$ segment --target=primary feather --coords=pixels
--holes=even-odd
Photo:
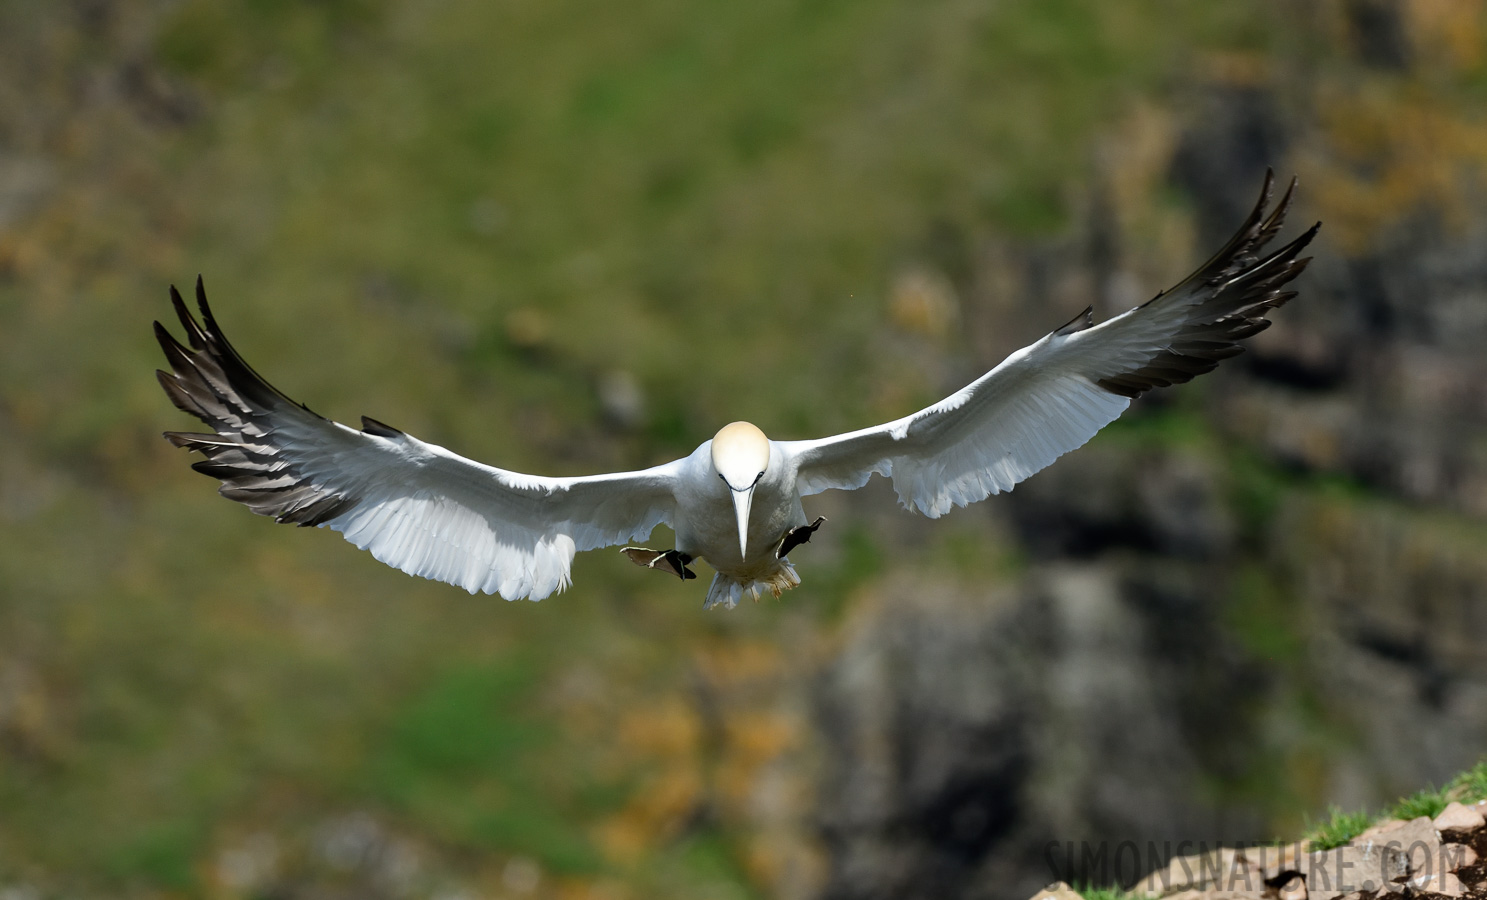
[[[157,375],[175,405],[213,427],[214,434],[166,432],[167,440],[207,456],[192,467],[222,481],[221,494],[279,522],[330,527],[383,562],[408,573],[514,599],[540,599],[568,585],[574,552],[636,540],[672,518],[675,463],[642,471],[575,478],[536,477],[482,465],[364,416],[361,432],[322,417],[280,393],[243,361],[216,325],[199,279],[196,294],[202,318],[198,324],[175,289],[171,296],[190,346],[180,345],[158,321],[155,333],[173,369]]]
[[[1063,327],[1015,353],[969,386],[928,408],[884,425],[818,440],[786,442],[782,446],[795,462],[800,494],[861,487],[874,473],[891,477],[902,504],[932,517],[1009,489],[1088,440],[1128,408],[1131,399],[1152,388],[1187,381],[1214,368],[1220,360],[1243,352],[1238,342],[1269,326],[1264,314],[1288,301],[1295,292],[1280,290],[1310,262],[1297,257],[1316,234],[1319,224],[1268,256],[1258,257],[1259,250],[1279,231],[1291,200],[1295,180],[1272,213],[1265,214],[1274,177],[1268,171],[1259,201],[1245,223],[1221,251],[1181,283],[1144,304],[1095,327],[1089,308]]]

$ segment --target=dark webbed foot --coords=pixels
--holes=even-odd
[[[663,551],[659,551],[635,547],[626,547],[621,551],[637,565],[648,568],[671,573],[684,580],[697,578],[697,574],[686,566],[694,560],[692,556],[674,549]]]
[[[813,523],[796,527],[787,532],[775,554],[777,559],[782,559],[795,547],[808,542],[813,534],[827,519],[822,516],[818,516]]]

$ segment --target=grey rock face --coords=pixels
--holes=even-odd
[[[1190,783],[1200,771],[1183,737],[1167,672],[1146,663],[1144,614],[1126,601],[1113,568],[1090,565],[1040,571],[1026,592],[989,597],[956,582],[893,585],[859,612],[849,639],[817,685],[819,718],[831,761],[821,792],[820,828],[831,860],[827,897],[997,897],[1010,886],[1030,892],[1050,877],[1027,863],[1069,870],[1077,867],[1086,842],[1171,841],[1215,825],[1214,811],[1191,799]],[[1126,879],[1140,874],[1129,859]]]
[[[1153,845],[1164,863],[1163,841],[1263,840],[1274,836],[1266,817],[1285,810],[1378,806],[1423,784],[1438,783],[1477,760],[1487,731],[1487,451],[1487,214],[1449,225],[1419,210],[1359,248],[1324,243],[1274,329],[1180,400],[1144,397],[1130,413],[1138,422],[1197,415],[1209,437],[1185,442],[1102,439],[987,505],[1030,565],[1011,585],[993,589],[947,579],[884,586],[857,612],[847,639],[816,684],[819,733],[830,758],[821,787],[819,828],[829,857],[828,898],[956,898],[1027,895],[1053,880],[1100,879],[1077,865],[1081,846]],[[1286,170],[1285,153],[1313,138],[1295,102],[1248,86],[1213,90],[1206,119],[1188,129],[1172,159],[1171,181],[1187,189],[1205,246],[1228,230],[1266,163]],[[1053,280],[1040,258],[1080,259],[1079,246],[995,254],[994,284],[965,266],[968,333],[991,333],[984,321],[1029,322],[1064,292],[1095,300],[1123,262],[1117,235]],[[1129,883],[1139,872],[1107,872]]]

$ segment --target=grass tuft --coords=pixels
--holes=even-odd
[[[1333,805],[1329,810],[1328,817],[1320,823],[1308,824],[1304,839],[1313,849],[1324,850],[1331,849],[1347,843],[1367,828],[1374,820],[1374,816],[1365,811],[1348,813]]]
[[[1449,798],[1464,803],[1487,799],[1487,757],[1483,757],[1475,766],[1459,774],[1447,785],[1446,792]]]
[[[1309,824],[1304,838],[1314,849],[1323,850],[1335,848],[1350,841],[1379,819],[1409,820],[1420,817],[1435,818],[1452,801],[1468,803],[1487,798],[1487,756],[1472,767],[1464,771],[1440,788],[1430,787],[1399,799],[1380,816],[1375,816],[1365,811],[1346,813],[1337,807],[1331,807],[1327,819],[1314,825]]]
[[[1387,817],[1407,821],[1421,816],[1433,818],[1443,810],[1449,802],[1446,796],[1446,789],[1438,789],[1431,787],[1399,799],[1387,812]]]

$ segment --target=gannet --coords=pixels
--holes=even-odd
[[[697,577],[689,565],[701,558],[716,571],[703,607],[734,607],[743,595],[778,594],[801,583],[788,554],[808,540],[825,519],[807,520],[801,498],[831,489],[859,489],[876,473],[890,478],[903,506],[932,518],[1011,488],[1087,441],[1148,389],[1187,381],[1243,350],[1237,343],[1269,327],[1265,315],[1295,295],[1285,287],[1311,259],[1298,257],[1321,223],[1266,257],[1259,252],[1280,230],[1296,181],[1267,216],[1273,176],[1267,171],[1259,202],[1232,240],[1188,278],[1144,304],[1095,326],[1091,307],[950,396],[927,408],[883,425],[816,440],[774,441],[749,422],[732,422],[684,458],[639,471],[572,477],[533,476],[484,465],[364,416],[359,430],[321,417],[274,388],[248,365],[228,341],[210,310],[200,276],[196,284],[199,324],[173,286],[170,295],[190,346],[183,346],[157,320],[154,330],[173,371],[156,373],[176,407],[204,421],[214,433],[165,432],[167,441],[206,456],[192,468],[222,481],[219,493],[281,523],[331,528],[384,563],[407,573],[506,598],[540,600],[568,586],[575,552],[643,540],[660,523],[675,530],[674,549],[623,548],[630,560],[685,580]]]

